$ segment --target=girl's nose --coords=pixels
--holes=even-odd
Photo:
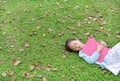
[[[78,45],[75,45],[75,47],[78,47]]]

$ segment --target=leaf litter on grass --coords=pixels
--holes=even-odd
[[[77,36],[78,31],[77,33],[76,28],[77,27],[81,27],[81,29],[85,29],[84,28],[83,26],[86,24],[91,26],[91,24],[96,23],[100,24],[99,25],[99,27],[96,27],[96,29],[99,34],[101,33],[105,33],[105,36],[108,37],[110,36],[110,32],[106,32],[105,28],[105,25],[109,24],[108,23],[104,18],[103,19],[104,14],[101,14],[99,10],[97,10],[95,11],[99,13],[97,14],[93,14],[89,15],[82,21],[75,21],[71,19],[75,17],[69,13],[67,16],[65,15],[62,16],[62,13],[58,13],[57,11],[52,12],[55,13],[57,17],[58,16],[57,22],[64,25],[66,22],[65,18],[66,19],[70,19],[72,25],[72,23],[74,24],[75,22],[76,26],[72,26],[68,27],[68,30],[72,31],[73,35]],[[33,72],[35,71],[35,69],[40,70],[47,71],[45,72],[53,71],[57,72],[58,69],[51,66],[53,65],[49,64],[44,68],[42,66],[35,62],[34,64],[29,66],[28,70],[29,70]],[[96,36],[96,33],[93,34],[90,32],[91,31],[94,29],[94,27],[89,27],[89,29],[90,31],[82,32],[83,34],[80,35],[84,35],[88,37],[92,36]],[[25,47],[26,48],[27,48],[31,46],[31,45],[28,41],[26,44],[24,40],[24,47],[18,48],[19,52],[21,52],[21,53],[26,51]],[[64,36],[66,32],[63,30],[60,31],[51,37],[54,38],[61,37],[61,36],[63,37]],[[51,10],[46,10],[40,17],[41,19],[41,17],[45,19],[46,18],[51,14]],[[36,75],[32,74],[31,74],[28,72],[24,73],[23,74],[23,75],[30,79],[35,78]],[[33,30],[29,33],[30,37],[32,37],[40,34],[37,32],[41,30]],[[17,66],[21,63],[21,60],[15,59],[11,59],[13,60],[12,64],[16,66]],[[56,3],[55,3],[59,10],[60,9],[64,9],[64,7],[61,2],[57,2],[56,0]],[[25,13],[33,11],[29,8],[28,6],[28,8],[24,8],[23,10]],[[47,77],[44,77],[46,76],[40,74],[39,77],[42,78],[43,81],[47,81]],[[73,7],[73,8],[75,11],[80,9],[81,5],[80,7],[78,4]],[[12,48],[16,48],[16,46],[14,42],[13,40],[12,43],[8,45]],[[7,19],[5,19],[4,18],[3,23],[7,24],[10,21]],[[86,13],[90,13],[88,12],[90,7],[91,6],[86,6]],[[46,31],[53,32],[54,30],[54,28],[48,28],[48,30]],[[63,58],[67,58],[66,55],[67,52],[64,52],[63,50]],[[10,71],[9,76],[14,76],[14,73],[16,72],[11,72]],[[47,37],[47,34],[44,32],[42,35],[42,37]],[[44,47],[47,47],[47,44],[45,43],[40,44]],[[7,11],[8,16],[9,15],[13,13],[11,11]],[[37,29],[41,29],[41,24],[36,27]],[[119,38],[120,38],[120,37],[119,33],[116,33],[116,37]],[[32,18],[30,23],[34,23],[33,22],[35,19],[36,18]],[[86,67],[82,66],[79,68],[83,69]],[[6,76],[6,73],[4,73],[1,75]],[[63,77],[64,80],[67,76],[64,76],[66,77]],[[65,3],[68,0],[64,0]],[[71,79],[71,81],[74,81],[74,79]],[[63,16],[60,18],[58,17]],[[24,62],[24,61],[22,62],[23,64]],[[104,72],[103,73],[104,75]]]

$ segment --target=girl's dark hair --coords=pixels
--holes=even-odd
[[[70,39],[68,39],[65,44],[65,47],[67,51],[74,52],[70,47],[69,44],[73,41],[77,39],[72,38]]]

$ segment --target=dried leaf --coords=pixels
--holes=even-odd
[[[12,59],[12,64],[16,66],[20,64],[22,62],[20,60]]]
[[[62,49],[62,53],[65,53],[67,51],[64,49]]]
[[[14,65],[16,66],[20,64],[22,62],[19,60],[15,62]]]
[[[24,11],[26,12],[30,12],[30,8],[25,8]]]
[[[29,75],[26,77],[30,79],[34,78],[34,75]]]
[[[77,22],[77,26],[81,27],[79,26],[81,26],[81,22]]]
[[[30,31],[30,36],[37,35],[37,32],[34,30],[33,29],[31,33]]]
[[[64,31],[61,31],[58,35],[58,36],[62,36],[64,33]]]
[[[48,28],[48,31],[52,32],[53,30],[54,29]]]
[[[41,35],[44,37],[47,35],[45,34]]]
[[[88,32],[83,35],[88,36],[91,34]]]
[[[81,65],[80,69],[84,69],[86,67],[82,66]]]
[[[75,69],[74,65],[73,67],[72,65],[72,69]]]
[[[63,0],[66,2],[68,0]]]
[[[38,66],[38,62],[36,62],[33,64],[36,68]]]
[[[27,48],[31,45],[28,43],[26,43],[25,46]]]
[[[10,14],[13,13],[9,11],[5,13]]]
[[[109,37],[110,37],[110,34],[109,33],[105,33],[106,36]]]
[[[73,79],[71,79],[71,81],[76,81]]]
[[[37,66],[36,69],[40,70],[42,67],[41,66]]]
[[[103,25],[107,24],[106,20],[105,22],[104,20],[101,25]]]
[[[51,67],[53,65],[49,64],[48,63],[47,67]]]
[[[29,32],[31,33],[28,35],[33,36],[33,32]]]
[[[65,58],[66,58],[66,55],[64,53],[62,57]]]
[[[31,71],[35,70],[34,69],[34,66],[30,66],[29,69]]]
[[[14,72],[11,72],[7,75],[11,77],[14,75]]]
[[[102,31],[103,33],[104,29],[103,27],[99,27],[98,29],[101,33]]]
[[[14,48],[14,45],[10,45],[11,48]]]
[[[54,71],[57,71],[57,68],[53,68],[50,70]]]
[[[38,29],[39,29],[42,27],[40,26],[35,27]]]
[[[66,27],[69,29],[73,31],[74,30],[76,29],[73,27]]]
[[[74,9],[79,9],[81,7],[77,5],[77,6],[74,7]]]
[[[4,60],[0,60],[0,63],[4,63],[6,61]]]
[[[119,36],[117,36],[115,37],[120,38],[120,35],[117,35]]]
[[[24,52],[24,49],[22,48],[18,50],[21,52]]]
[[[109,32],[111,32],[111,29],[108,29]]]
[[[7,32],[3,32],[2,35],[5,35],[6,33]]]
[[[94,38],[94,35],[92,34],[90,34],[90,38]]]
[[[43,81],[48,81],[47,78],[43,77],[42,80]]]
[[[117,33],[115,34],[120,35],[120,32],[118,31],[115,32]]]
[[[105,74],[107,72],[104,70],[103,69],[102,74]]]
[[[47,68],[44,70],[49,71],[52,69],[47,67]]]
[[[0,50],[2,50],[2,47],[0,47]]]
[[[28,76],[30,74],[26,72],[23,72],[22,75],[24,77]]]
[[[59,7],[57,8],[61,8],[61,4],[57,2],[56,1],[56,5]]]
[[[37,76],[40,78],[42,78],[44,76],[40,74],[40,75]]]
[[[16,60],[17,59],[12,59],[12,64],[15,64]]]
[[[3,77],[6,77],[7,75],[4,71],[2,74]]]

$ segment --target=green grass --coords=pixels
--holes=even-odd
[[[120,1],[118,0],[0,0],[0,46],[3,50],[0,50],[0,60],[4,60],[4,62],[0,63],[0,81],[42,81],[43,78],[39,78],[38,75],[42,75],[49,81],[119,81],[120,74],[117,76],[115,76],[110,72],[97,67],[97,65],[94,65],[88,64],[84,61],[78,57],[78,54],[66,52],[62,52],[63,48],[64,50],[64,45],[65,41],[69,38],[76,38],[81,39],[84,43],[90,35],[94,36],[96,40],[104,40],[111,47],[120,41],[120,38],[116,37],[120,34],[115,32],[120,32]],[[41,66],[40,70],[35,67],[31,72],[29,68],[29,67],[36,63],[34,62],[37,62],[39,66]],[[15,59],[14,58],[21,61],[20,65],[14,66],[12,63],[12,59]],[[25,72],[31,75],[34,75],[34,78],[31,79],[26,77],[23,77],[23,72]],[[4,71],[7,75],[11,72],[15,72],[13,76],[7,76],[3,77],[2,74]],[[53,70],[47,71],[46,68],[49,67],[49,69],[55,68],[56,69],[57,67],[57,70]],[[104,28],[103,32],[100,32],[99,30],[100,26]],[[29,47],[24,46],[26,43],[30,45]],[[21,49],[25,50],[23,52],[19,51]],[[85,36],[86,33],[90,33],[90,34]]]

